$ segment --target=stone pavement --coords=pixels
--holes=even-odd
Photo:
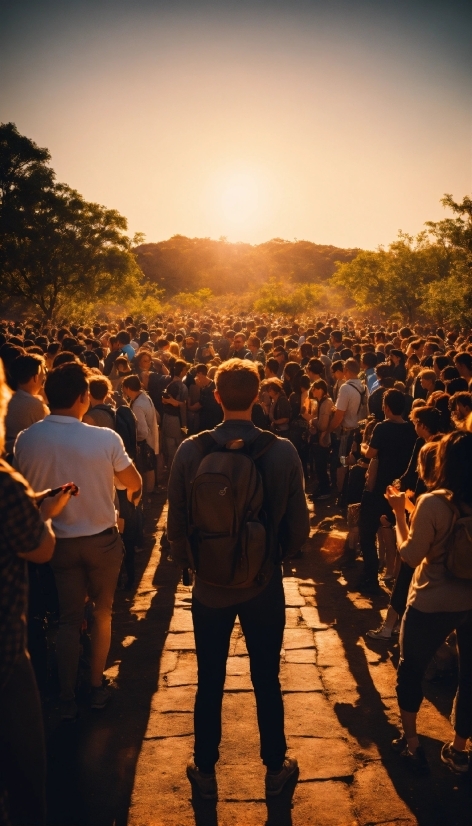
[[[264,771],[260,761],[254,697],[249,674],[249,661],[241,628],[236,624],[232,637],[223,705],[223,737],[218,772],[219,804],[201,801],[191,790],[185,775],[185,765],[192,752],[193,705],[196,682],[196,662],[190,610],[190,589],[177,586],[173,613],[162,652],[159,675],[137,765],[128,824],[132,826],[224,826],[272,824],[276,826],[337,826],[381,824],[464,826],[472,823],[471,786],[462,780],[462,786],[439,763],[439,742],[448,738],[450,727],[442,712],[427,699],[420,720],[420,731],[427,737],[426,748],[433,767],[433,778],[418,779],[405,776],[396,756],[389,751],[389,742],[397,732],[398,718],[394,689],[396,660],[390,644],[375,642],[368,646],[363,635],[368,627],[376,627],[388,601],[386,593],[377,607],[349,589],[349,584],[332,564],[341,555],[346,534],[335,529],[329,532],[315,531],[301,559],[293,562],[284,579],[287,620],[281,662],[281,676],[289,751],[300,760],[299,784],[267,804],[264,795]]]

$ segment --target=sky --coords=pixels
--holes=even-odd
[[[86,199],[119,210],[128,220],[130,233],[144,232],[147,242],[156,242],[177,234],[260,243],[275,237],[370,249],[393,242],[399,230],[416,234],[426,221],[447,217],[439,199],[447,192],[459,200],[471,191],[471,60],[472,5],[461,0],[211,0],[0,0],[0,122],[15,122],[19,131],[50,151],[57,179],[77,189]]]

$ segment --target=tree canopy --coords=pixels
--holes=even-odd
[[[132,251],[132,242],[126,234],[127,220],[117,212],[87,201],[67,185],[55,182],[55,175],[49,164],[49,151],[40,148],[31,140],[19,134],[14,124],[0,124],[0,295],[9,298],[21,298],[26,305],[40,310],[48,320],[53,318],[72,297],[76,300],[115,300],[132,296],[138,287],[141,274]]]

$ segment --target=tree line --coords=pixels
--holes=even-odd
[[[76,190],[56,181],[49,152],[18,132],[14,123],[0,124],[0,297],[12,313],[39,312],[46,320],[119,306],[131,311],[148,315],[168,307],[206,308],[214,295],[218,307],[224,306],[224,296],[241,297],[256,310],[301,315],[324,306],[336,311],[359,311],[380,317],[397,315],[410,321],[422,318],[465,325],[472,325],[472,292],[469,287],[472,262],[472,200],[466,196],[460,204],[447,194],[441,202],[453,215],[439,222],[427,222],[426,229],[415,237],[403,233],[386,249],[371,251],[338,248],[302,240],[288,241],[279,237],[258,245],[176,235],[158,243],[143,243],[143,236],[128,236],[126,218],[115,210],[85,200]]]

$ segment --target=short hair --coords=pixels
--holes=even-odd
[[[246,360],[236,359],[230,359],[222,364],[218,369],[215,376],[216,389],[221,399],[222,405],[225,409],[233,411],[244,411],[248,410],[258,394],[260,382],[258,370],[256,366]]]
[[[436,381],[436,373],[431,369],[424,369],[419,372],[419,377],[420,381],[422,379],[434,382]]]
[[[277,393],[285,393],[283,383],[279,378],[274,378],[272,379],[266,379],[263,383],[263,389],[268,391],[272,390]]]
[[[177,359],[174,364],[173,367],[173,375],[179,377],[181,377],[180,376],[184,370],[188,368],[188,365],[186,361],[182,359]]]
[[[307,364],[305,369],[310,372],[316,375],[320,375],[321,376],[325,374],[325,367],[322,361],[316,358],[311,358]]]
[[[20,355],[14,360],[11,366],[10,371],[13,382],[17,385],[22,385],[26,384],[34,377],[38,374],[41,366],[44,366],[44,358],[38,354],[29,353],[26,355]]]
[[[352,358],[348,358],[344,363],[344,369],[353,374],[358,375],[360,371],[360,366],[356,359]]]
[[[387,362],[382,362],[376,365],[376,374],[380,381],[387,378],[387,377],[391,376],[392,368]]]
[[[111,383],[107,377],[103,376],[99,377],[91,377],[89,382],[89,386],[90,394],[93,399],[97,401],[101,401],[112,391],[112,387]]]
[[[195,368],[195,374],[202,374],[207,375],[208,373],[208,366],[204,364],[197,364]]]
[[[76,361],[64,363],[58,366],[48,373],[45,383],[45,393],[51,409],[68,409],[72,408],[78,398],[86,393],[89,387],[89,372],[86,366],[81,363]]]
[[[343,372],[344,370],[344,362],[341,360],[337,360],[332,363],[331,368],[332,373],[336,372]]]
[[[312,384],[312,389],[319,389],[323,390],[324,394],[326,395],[328,391],[328,387],[326,381],[323,379],[316,379]]]
[[[259,337],[253,334],[247,339],[247,344],[256,348],[260,348],[261,342]]]
[[[445,382],[446,387],[446,391],[449,395],[453,395],[460,392],[468,390],[468,383],[466,379],[462,377],[456,377]]]
[[[450,397],[449,404],[450,408],[453,412],[456,409],[458,404],[461,404],[462,406],[470,408],[472,411],[472,393],[464,391],[465,392],[457,392]]]
[[[124,378],[122,383],[122,387],[128,388],[134,392],[139,392],[142,388],[141,382],[138,376],[134,375],[131,375]]]
[[[334,341],[338,342],[338,343],[342,342],[343,336],[342,332],[339,330],[333,330],[330,334]]]
[[[454,357],[454,362],[456,365],[459,364],[467,368],[467,370],[472,371],[472,355],[467,352],[461,352]]]
[[[78,360],[74,353],[66,350],[67,351],[62,351],[56,355],[53,361],[53,365],[52,365],[54,369],[64,364],[69,363],[78,362]]]
[[[410,416],[411,421],[421,423],[433,436],[440,432],[441,426],[441,415],[438,409],[430,405],[426,405],[412,409]]]
[[[383,397],[383,406],[389,408],[393,415],[400,415],[403,413],[405,406],[405,395],[399,390],[393,388],[386,391]]]
[[[361,357],[361,361],[362,365],[368,369],[376,367],[377,363],[377,358],[376,353],[369,351],[363,353]]]
[[[279,369],[279,364],[277,360],[272,357],[266,360],[266,366],[272,373],[277,374],[277,373]]]
[[[129,332],[128,332],[124,330],[120,330],[117,335],[116,338],[119,343],[124,345],[129,344],[130,344],[131,338]]]

